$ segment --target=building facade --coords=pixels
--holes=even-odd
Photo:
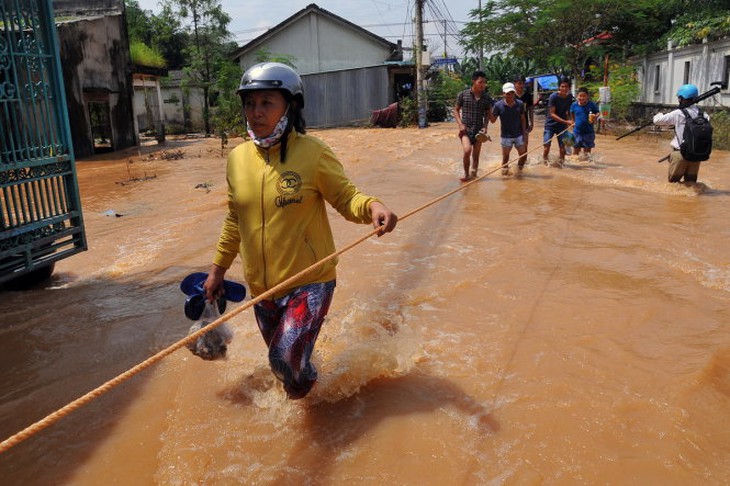
[[[641,86],[641,91],[638,108],[677,107],[677,91],[683,84],[695,84],[702,94],[713,87],[712,83],[724,83],[725,88],[717,95],[702,102],[701,106],[711,109],[715,107],[730,106],[730,90],[728,84],[730,73],[730,38],[716,41],[678,48],[669,43],[666,50],[648,55],[636,61],[637,69]]]
[[[412,74],[412,68],[398,64],[402,59],[401,43],[392,43],[314,4],[311,4],[241,48],[232,55],[244,71],[267,56],[284,57],[291,62],[302,77],[305,88],[306,101],[304,115],[309,127],[325,127],[362,124],[368,123],[373,111],[388,106],[395,98],[394,77],[398,74]]]

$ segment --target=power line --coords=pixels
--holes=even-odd
[[[456,27],[456,22],[450,12],[443,0],[440,0],[441,5],[435,0],[428,0],[427,5],[433,16],[432,21],[438,22],[443,24],[445,30],[448,29],[451,35],[458,36],[461,34]]]
[[[269,26],[263,26],[265,27],[252,28],[233,31],[231,33],[234,35],[262,31],[266,31],[271,29],[273,27]]]
[[[404,34],[403,36],[399,35],[383,35],[379,36],[387,39],[388,38],[399,38],[403,37],[406,38],[415,37],[415,34]],[[424,33],[423,36],[426,37],[434,37],[443,38],[443,34],[441,33]],[[450,34],[448,34],[448,36],[458,40],[461,37]]]
[[[405,22],[386,23],[366,24],[356,24],[362,28],[373,28],[397,26],[407,26],[412,25],[412,22],[409,21]],[[263,26],[263,27],[244,29],[234,31],[230,32],[234,35],[257,32],[262,32],[270,30],[273,26]],[[435,19],[431,20],[427,20],[423,22],[424,24],[442,22],[442,20]],[[449,22],[460,23],[466,24],[466,21],[453,21],[449,20]],[[450,33],[450,35],[456,36],[460,35],[457,30],[456,33]]]
[[[371,0],[379,16],[383,21],[385,20],[383,16],[383,14],[378,6],[378,2],[379,3],[383,5],[387,5],[389,10],[393,6],[389,3],[375,0]],[[401,25],[399,24],[381,24],[384,26],[389,26],[387,27]],[[364,25],[360,27],[365,27]]]
[[[462,38],[459,26],[469,22],[454,20],[444,0],[424,0],[424,10],[428,10],[428,18],[422,18],[422,24],[431,24],[435,25],[436,33],[423,32],[424,38],[443,38],[445,49],[447,38],[457,42]],[[369,29],[376,29],[402,26],[402,35],[396,35],[389,33],[385,35],[375,34],[386,39],[416,39],[413,15],[414,2],[408,0],[406,4],[406,14],[403,22],[386,22],[366,24],[357,24],[360,28]],[[251,41],[261,33],[271,30],[274,26],[263,26],[255,28],[240,29],[232,32],[237,42],[245,44]],[[385,20],[382,12],[377,4],[384,5],[390,8],[394,7],[393,3],[375,0],[371,0],[381,19]],[[256,34],[252,39],[248,34]]]

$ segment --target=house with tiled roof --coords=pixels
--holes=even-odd
[[[393,102],[399,85],[413,83],[413,66],[403,64],[402,44],[388,41],[345,19],[314,4],[310,4],[235,51],[232,57],[245,70],[258,62],[267,55],[287,58],[301,75],[305,86],[305,117],[309,126],[316,127],[349,125],[367,122],[374,110],[382,108]]]

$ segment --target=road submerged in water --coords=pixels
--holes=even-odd
[[[702,168],[698,187],[666,183],[666,165],[655,162],[668,151],[668,141],[641,133],[617,142],[613,136],[599,134],[593,162],[569,158],[563,169],[545,167],[534,150],[522,178],[499,176],[499,146],[494,141],[483,150],[480,174],[496,172],[401,223],[393,234],[366,241],[341,257],[335,299],[314,353],[321,377],[308,399],[290,402],[266,366],[266,349],[249,310],[229,320],[235,334],[225,361],[205,362],[185,349],[0,456],[0,474],[7,484],[336,484],[340,483],[445,484],[652,484],[724,483],[730,475],[730,433],[725,425],[730,403],[730,153],[717,150]],[[226,209],[225,154],[242,139],[231,139],[226,149],[215,139],[170,140],[164,150],[184,156],[167,158],[156,145],[77,162],[89,251],[60,262],[49,285],[26,292],[3,292],[0,322],[0,434],[6,438],[186,335],[191,323],[184,316],[179,282],[188,273],[207,270]],[[461,152],[454,124],[436,124],[426,129],[339,129],[310,131],[331,145],[356,185],[402,214],[460,186]],[[329,211],[338,248],[370,231]],[[238,259],[227,277],[244,281]],[[530,137],[531,149],[540,141],[541,130]]]

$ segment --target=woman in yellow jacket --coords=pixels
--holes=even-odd
[[[222,294],[224,274],[239,252],[243,261],[245,279],[253,296],[260,294],[336,251],[325,207],[325,200],[348,220],[358,223],[372,223],[375,228],[382,228],[379,235],[393,231],[398,217],[376,198],[364,195],[346,177],[342,166],[330,148],[320,140],[305,134],[303,85],[300,76],[290,67],[282,63],[266,62],[254,66],[244,73],[238,92],[242,99],[251,140],[240,145],[231,152],[227,160],[228,211],[218,243],[215,257],[204,286],[207,299],[213,300]],[[289,399],[303,398],[316,382],[317,372],[310,360],[319,330],[328,311],[334,290],[336,260],[332,260],[305,276],[301,281],[254,306],[257,323],[269,350],[269,361],[273,372],[283,383]]]

